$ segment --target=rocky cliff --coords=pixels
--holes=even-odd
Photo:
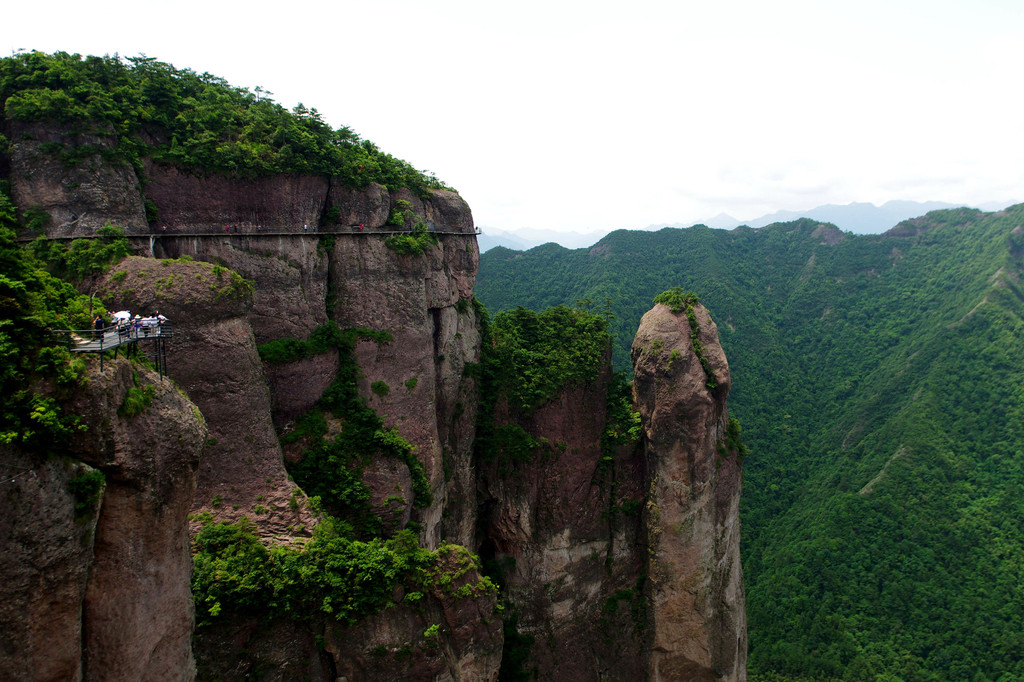
[[[115,309],[128,309],[149,314],[157,311],[175,322],[173,340],[167,342],[167,364],[170,377],[183,388],[203,413],[209,427],[209,439],[199,472],[194,511],[210,510],[224,520],[236,520],[244,516],[253,517],[258,506],[262,527],[267,535],[301,535],[316,522],[304,505],[288,504],[293,497],[301,495],[283,467],[281,448],[271,421],[270,398],[248,316],[253,306],[253,286],[229,270],[203,262],[182,261],[174,262],[131,256],[114,268],[95,285]]]
[[[210,423],[210,444],[200,470],[194,511],[232,522],[244,516],[256,521],[259,534],[274,542],[306,536],[317,522],[285,470],[280,440],[331,384],[339,367],[338,350],[279,364],[261,364],[255,342],[306,338],[319,326],[331,320],[343,328],[360,327],[388,333],[390,342],[358,341],[353,352],[360,369],[359,394],[417,450],[435,504],[414,509],[408,469],[402,463],[374,460],[361,472],[378,508],[398,490],[404,507],[398,521],[418,520],[425,546],[437,548],[445,541],[469,545],[475,528],[471,455],[476,399],[472,380],[464,377],[465,365],[479,359],[479,339],[471,289],[478,256],[472,236],[448,235],[424,256],[404,256],[389,249],[380,237],[352,234],[326,237],[270,237],[164,238],[157,246],[158,255],[176,257],[174,261],[130,257],[97,283],[110,302],[136,310],[158,310],[175,321],[175,336],[168,353],[169,375],[195,399]],[[428,596],[424,608],[400,617],[396,608],[336,637],[328,622],[312,628],[277,620],[266,630],[243,618],[203,630],[197,644],[202,672],[227,679],[273,659],[272,652],[282,650],[281,669],[297,669],[294,649],[317,651],[317,637],[330,641],[328,661],[303,669],[315,679],[333,679],[336,671],[347,671],[349,679],[386,679],[391,673],[378,657],[361,662],[371,650],[388,650],[396,669],[464,680],[493,678],[501,658],[500,618],[465,620],[466,607],[485,614],[494,610],[493,596],[458,600],[439,594]],[[439,636],[440,647],[425,646],[422,633],[434,623],[447,623]],[[255,658],[226,653],[213,643],[224,637],[240,645],[235,651],[257,652]],[[411,658],[402,653],[417,642],[422,645]],[[351,642],[363,639],[368,643],[361,651]]]
[[[122,359],[105,363],[103,371],[95,361],[70,404],[84,426],[58,458],[3,446],[3,463],[17,474],[5,481],[2,531],[4,557],[0,564],[0,620],[4,634],[0,654],[0,678],[15,680],[192,680],[195,668],[189,643],[193,609],[188,580],[191,571],[187,519],[193,500],[197,468],[206,437],[206,424],[196,408],[168,381],[163,381],[153,372]],[[149,398],[130,409],[129,391]]]
[[[5,503],[21,510],[5,531],[37,571],[6,580],[15,607],[0,612],[24,637],[0,650],[12,667],[38,679],[72,679],[117,669],[127,678],[190,679],[193,674],[186,513],[193,512],[191,529],[248,518],[263,544],[300,549],[336,499],[309,500],[291,474],[325,451],[353,482],[346,490],[366,517],[378,517],[383,538],[409,527],[435,559],[415,594],[397,586],[386,604],[352,622],[324,616],[217,606],[196,631],[194,646],[202,679],[386,679],[487,680],[519,670],[543,679],[744,679],[745,629],[738,549],[740,464],[727,434],[728,367],[707,312],[695,309],[708,371],[693,351],[687,319],[658,307],[637,333],[635,393],[646,435],[639,445],[607,445],[610,369],[591,382],[570,384],[526,418],[498,403],[495,422],[520,429],[541,444],[528,459],[478,461],[475,446],[483,324],[471,294],[480,257],[468,206],[453,192],[342,188],[330,177],[286,176],[252,179],[196,175],[146,161],[144,184],[131,168],[107,166],[90,156],[72,179],[41,146],[56,133],[35,126],[14,139],[10,157],[12,193],[19,203],[47,216],[50,237],[88,236],[108,221],[124,225],[137,253],[86,286],[117,308],[165,314],[176,329],[167,353],[169,376],[199,408],[187,425],[168,411],[106,422],[94,405],[113,405],[134,384],[127,363],[112,365],[73,408],[89,416],[103,438],[76,444],[75,463],[35,465],[37,488]],[[100,513],[73,522],[67,484],[89,466],[108,474]],[[355,413],[339,409],[350,389],[372,436],[355,456],[337,445],[357,429]],[[387,234],[409,231],[419,221],[436,234],[411,250],[397,247]],[[35,532],[54,539],[36,547],[19,528],[38,513],[48,519]],[[502,587],[503,611],[470,551],[479,552]],[[40,664],[43,638],[61,631],[62,655]],[[32,579],[60,596],[60,604],[32,595]],[[176,444],[182,429],[188,432],[173,464],[162,448]],[[46,616],[57,629],[38,633],[30,626]],[[124,425],[145,451],[125,449]],[[707,370],[718,384],[708,390]]]
[[[717,330],[706,309],[698,305],[690,307],[691,320],[684,311],[673,312],[668,305],[658,304],[643,317],[632,347],[635,400],[644,422],[647,494],[644,515],[648,560],[648,596],[652,637],[646,667],[651,680],[746,680],[746,629],[743,586],[739,550],[739,504],[742,462],[729,436],[726,400],[731,380],[727,362],[718,340]]]
[[[109,162],[104,158],[119,144],[114,131],[79,134],[60,126],[12,121],[6,123],[10,143],[9,162],[12,198],[19,208],[42,219],[35,227],[54,237],[88,237],[108,223],[122,227],[128,235],[165,235],[227,232],[242,233],[279,232],[310,233],[322,225],[333,230],[401,228],[391,215],[400,200],[432,230],[474,234],[473,221],[465,201],[454,192],[434,189],[429,196],[418,196],[407,189],[390,190],[374,182],[363,188],[349,188],[328,175],[284,175],[248,178],[190,172],[146,159],[138,171],[125,163]],[[70,161],[64,154],[85,149],[95,152]]]
[[[117,147],[117,139],[112,128],[108,134],[78,134],[59,126],[11,121],[6,124],[7,138],[13,141],[9,148],[11,196],[21,211],[36,218],[36,229],[45,229],[47,235],[55,237],[90,236],[109,222],[130,232],[144,232],[147,228],[145,209],[140,180],[130,166],[105,162],[102,154]],[[48,145],[62,149],[91,148],[98,151],[74,163],[66,163],[59,154],[48,152]]]
[[[508,448],[478,463],[483,551],[501,576],[517,630],[510,643],[523,660],[518,672],[542,679],[577,680],[633,679],[684,680],[746,680],[746,633],[742,576],[739,558],[739,502],[743,448],[730,427],[725,403],[730,387],[729,369],[710,315],[698,304],[676,312],[661,303],[645,316],[634,341],[633,401],[643,433],[633,445],[609,437],[625,428],[613,411],[615,402],[608,369],[591,382],[567,384],[554,398],[527,415],[509,407],[507,396],[500,396],[494,419],[500,428],[529,435],[530,453]]]
[[[605,459],[601,440],[607,428],[606,404],[611,371],[607,369],[591,384],[568,386],[556,397],[527,418],[516,417],[505,402],[498,405],[495,422],[521,428],[541,444],[528,457],[500,455],[478,464],[481,495],[483,550],[500,570],[509,603],[514,607],[519,636],[527,638],[525,671],[533,671],[540,680],[643,679],[643,654],[647,634],[642,593],[645,555],[637,549],[642,535],[635,510],[628,504],[643,498],[641,458],[635,447],[614,448]]]

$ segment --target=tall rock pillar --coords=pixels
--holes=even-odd
[[[631,351],[635,372],[634,397],[644,425],[649,491],[644,520],[648,546],[650,650],[647,667],[651,682],[674,680],[745,680],[747,643],[744,593],[739,548],[740,531],[739,512],[742,461],[729,444],[726,399],[731,384],[728,364],[718,339],[717,329],[705,308],[688,302],[677,306],[678,313],[659,303],[643,317]],[[698,331],[690,336],[694,322]]]

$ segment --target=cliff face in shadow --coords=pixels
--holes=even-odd
[[[104,162],[101,153],[116,146],[117,140],[111,129],[110,135],[94,134],[75,134],[62,127],[35,123],[7,122],[10,144],[10,179],[12,199],[22,212],[29,212],[43,218],[47,236],[90,236],[109,222],[121,226],[128,232],[144,232],[147,226],[140,181],[132,167]],[[98,152],[71,166],[65,164],[59,156],[44,151],[48,144],[72,147],[92,145]]]
[[[63,457],[45,456],[4,445],[3,462],[22,471],[5,486],[2,537],[5,550],[0,566],[0,620],[4,633],[0,665],[10,679],[85,680],[193,679],[195,667],[189,642],[192,628],[191,565],[186,517],[192,507],[197,468],[206,436],[206,425],[194,406],[169,383],[123,359],[107,362],[102,372],[95,361],[70,406],[86,427],[73,437]],[[123,416],[128,390],[153,391],[150,403],[136,415]]]
[[[606,404],[611,370],[607,367],[593,383],[568,386],[527,418],[514,416],[502,399],[495,414],[496,424],[520,428],[542,444],[528,459],[499,453],[493,460],[478,463],[478,481],[482,496],[484,547],[499,568],[520,636],[530,638],[523,670],[536,672],[538,679],[565,680],[643,679],[643,652],[649,639],[642,593],[645,553],[639,549],[642,535],[636,510],[622,511],[643,497],[643,470],[639,450],[630,446],[615,448],[605,459],[601,439],[608,427]]]

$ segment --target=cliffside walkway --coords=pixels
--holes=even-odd
[[[166,352],[164,341],[173,336],[173,326],[168,320],[161,324],[134,328],[114,325],[100,330],[53,330],[53,333],[66,339],[70,351],[80,353],[99,353],[102,370],[104,352],[114,349],[115,357],[119,348],[142,341],[153,341],[153,347],[149,357],[154,363],[161,377],[166,373]]]
[[[406,229],[386,230],[368,227],[360,232],[357,228],[347,229],[340,227],[304,230],[300,228],[280,229],[254,229],[247,227],[236,231],[226,232],[222,230],[205,232],[180,231],[173,228],[168,230],[152,230],[145,232],[126,231],[124,236],[128,238],[161,238],[200,237],[207,238],[230,237],[271,237],[290,236],[309,237],[346,235],[367,237],[380,235],[385,236],[406,234],[411,235],[413,231]],[[20,236],[15,241],[22,242],[31,242],[41,237],[50,241],[85,239],[101,236],[96,234],[49,235]],[[478,236],[483,233],[477,227],[473,232],[428,230],[429,235],[443,235]]]

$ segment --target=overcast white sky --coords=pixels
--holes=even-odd
[[[642,227],[656,223],[695,222],[723,212],[744,220],[781,209],[804,210],[821,204],[898,199],[975,203],[1024,201],[1024,3],[1020,0],[618,0],[521,0],[511,4],[477,0],[339,0],[331,2],[123,2],[50,0],[44,3],[7,3],[0,33],[0,55],[19,49],[133,56],[142,53],[180,67],[217,74],[236,86],[268,88],[282,105],[315,107],[334,126],[347,125],[385,151],[435,173],[468,199],[478,225],[506,230],[523,227],[584,231]]]

